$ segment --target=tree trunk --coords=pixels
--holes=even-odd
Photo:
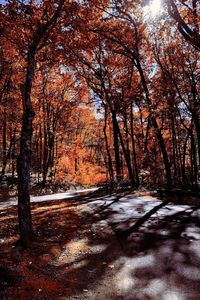
[[[39,49],[38,47],[43,37],[45,37],[42,45],[40,45],[40,49],[43,48],[49,36],[49,34],[53,28],[60,14],[65,3],[65,0],[60,0],[56,9],[53,15],[47,22],[42,25],[37,27],[37,30],[33,33],[32,42],[28,48],[27,59],[26,76],[25,83],[22,88],[23,110],[23,117],[21,133],[20,146],[20,153],[18,159],[17,167],[18,173],[18,213],[20,236],[20,241],[22,245],[26,247],[29,246],[33,236],[30,203],[30,182],[31,160],[31,153],[32,127],[32,122],[35,114],[32,107],[31,98],[32,83],[33,83],[35,72],[35,58],[36,54]]]
[[[198,171],[196,155],[196,149],[195,140],[192,130],[191,131],[191,166],[192,174],[191,179],[192,177],[192,183],[195,189],[199,188],[198,187]]]
[[[156,132],[156,134],[158,141],[159,146],[162,154],[164,166],[165,166],[165,171],[167,186],[167,188],[171,188],[172,184],[171,177],[171,172],[170,163],[168,157],[168,156],[165,145],[164,140],[162,136],[162,134],[159,127],[158,126],[157,122],[154,116],[152,116],[152,120],[153,126]]]
[[[32,108],[31,99],[31,95],[32,83],[34,78],[35,68],[35,51],[30,47],[29,49],[27,65],[26,79],[25,84],[22,89],[23,109],[23,117],[21,133],[20,144],[20,153],[18,157],[17,163],[18,179],[18,214],[20,237],[20,241],[23,246],[26,247],[29,245],[33,237],[32,224],[31,212],[30,203],[30,182],[31,160],[31,150],[32,128],[32,123],[34,116],[34,112]]]
[[[107,110],[106,106],[104,106],[105,110],[104,123],[104,127],[103,129],[105,141],[106,146],[106,150],[108,158],[108,169],[111,182],[113,182],[114,178],[113,168],[111,155],[110,153],[108,141],[106,129],[107,129]]]
[[[121,168],[119,152],[119,148],[118,133],[117,127],[118,123],[117,125],[116,113],[113,111],[112,112],[113,131],[114,145],[115,159],[116,169],[116,173],[117,181],[119,182],[121,179]]]
[[[6,143],[7,137],[7,120],[6,109],[7,103],[6,98],[3,103],[4,104],[3,109],[3,120],[2,137],[2,166],[1,177],[2,179],[5,174],[6,167],[7,161],[7,147]]]
[[[122,148],[126,163],[127,169],[128,169],[129,179],[131,183],[132,187],[135,186],[135,181],[133,175],[131,164],[130,153],[131,152],[127,150],[129,149],[126,149],[122,136],[118,123],[116,125],[117,132],[119,136],[120,140],[120,141]]]
[[[13,141],[12,150],[11,157],[12,155],[12,178],[14,181],[15,171],[15,161],[16,157],[15,152],[16,136],[16,126],[14,129]]]
[[[177,138],[176,140],[176,132],[175,127],[174,116],[172,113],[171,120],[171,132],[172,138],[171,136],[172,140],[172,159],[173,163],[174,175],[175,180],[177,180],[177,163],[176,142]]]
[[[42,127],[40,124],[39,135],[39,169],[38,184],[40,181],[40,175],[42,172],[42,159],[43,155],[42,146]]]
[[[134,164],[135,174],[136,187],[140,186],[139,185],[139,174],[137,161],[135,145],[134,132],[133,115],[133,104],[131,103],[130,119],[131,135],[131,139],[133,155],[133,160]]]
[[[198,152],[198,164],[200,168],[200,124],[199,117],[198,115],[193,113],[194,122],[197,136],[197,140]]]
[[[170,163],[168,157],[168,155],[166,149],[165,144],[161,131],[159,127],[152,108],[152,102],[149,93],[148,87],[146,81],[141,64],[140,63],[139,57],[137,57],[135,62],[135,66],[136,66],[140,75],[142,85],[144,89],[145,94],[148,107],[151,118],[152,124],[154,128],[155,132],[157,138],[161,153],[162,153],[163,161],[165,167],[165,171],[167,186],[169,188],[172,186],[171,173]]]

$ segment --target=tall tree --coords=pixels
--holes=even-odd
[[[7,6],[6,14],[9,22],[7,30],[8,34],[8,38],[12,38],[19,48],[24,47],[22,51],[25,58],[24,61],[25,77],[21,85],[21,90],[23,106],[23,116],[20,143],[20,153],[17,160],[18,182],[18,211],[20,235],[20,241],[24,246],[28,246],[33,236],[32,227],[30,203],[30,182],[31,160],[31,144],[33,127],[32,129],[32,122],[35,114],[32,106],[31,95],[33,82],[35,74],[36,60],[37,53],[45,47],[60,16],[64,6],[65,0],[52,3],[46,1],[40,4],[37,4],[32,1],[26,5],[22,2],[11,1]],[[17,28],[18,32],[20,27],[19,41],[16,40],[14,35]]]
[[[173,18],[177,25],[177,27],[182,36],[184,37],[186,41],[193,45],[199,52],[200,50],[200,43],[199,22],[199,17],[200,19],[199,10],[199,1],[197,0],[180,1],[172,0],[165,0],[167,5],[169,15]]]

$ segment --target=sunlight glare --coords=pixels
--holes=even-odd
[[[161,5],[161,0],[152,0],[154,1],[150,2],[150,11],[153,17],[154,17],[160,13]]]
[[[148,5],[144,7],[144,11],[146,19],[147,18],[155,18],[159,15],[161,14],[161,0],[151,0]]]

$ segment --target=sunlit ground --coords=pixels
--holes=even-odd
[[[34,229],[36,234],[36,239],[29,250],[23,250],[12,243],[18,239],[17,206],[4,207],[0,205],[0,296],[7,300],[20,299],[48,300],[52,299],[91,300],[114,299],[139,300],[143,299],[156,300],[177,300],[199,299],[200,265],[200,235],[199,226],[200,210],[196,199],[186,199],[188,203],[170,204],[162,208],[147,221],[137,232],[133,232],[126,241],[116,239],[115,232],[127,229],[146,213],[159,204],[159,199],[149,194],[137,192],[139,193],[110,194],[104,194],[82,195],[77,201],[68,198],[59,201],[57,193],[55,202],[51,194],[51,201],[41,202],[39,198],[37,203],[32,203],[32,212]]]

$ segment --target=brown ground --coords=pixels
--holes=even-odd
[[[13,207],[0,210],[0,225],[1,229],[0,238],[0,295],[1,299],[77,299],[119,299],[116,295],[116,291],[112,291],[112,281],[112,273],[115,272],[112,262],[120,253],[119,245],[116,240],[113,233],[104,222],[99,220],[86,205],[73,201],[70,200],[66,201],[52,201],[48,203],[39,203],[32,205],[33,222],[36,238],[29,250],[23,250],[18,246],[13,246],[13,243],[18,240],[17,208]]]
[[[117,194],[108,201],[110,197],[106,192],[93,192],[79,195],[72,199],[43,202],[32,204],[33,222],[35,234],[35,240],[29,250],[23,250],[18,246],[12,244],[18,240],[17,210],[15,206],[7,208],[0,207],[0,299],[29,300],[58,300],[76,299],[83,300],[115,300],[119,299],[130,300],[199,300],[200,265],[199,199],[181,199],[182,204],[190,204],[190,208],[175,204],[179,210],[174,210],[174,205],[165,208],[166,216],[159,218],[160,211],[143,229],[133,233],[125,243],[117,241],[114,233],[116,226],[121,225],[125,226],[134,221],[133,216],[137,211],[142,214],[146,196],[148,201],[149,195],[144,193],[133,193],[127,192],[126,200],[122,200],[123,193]],[[134,197],[142,196],[143,202],[139,204],[135,203]],[[119,200],[125,204],[125,208],[116,209]],[[117,210],[118,224],[111,224]],[[131,213],[128,220],[123,224],[123,218],[129,211]],[[132,206],[126,207],[130,200]],[[155,197],[152,201],[157,201]],[[167,211],[171,211],[170,216]]]

